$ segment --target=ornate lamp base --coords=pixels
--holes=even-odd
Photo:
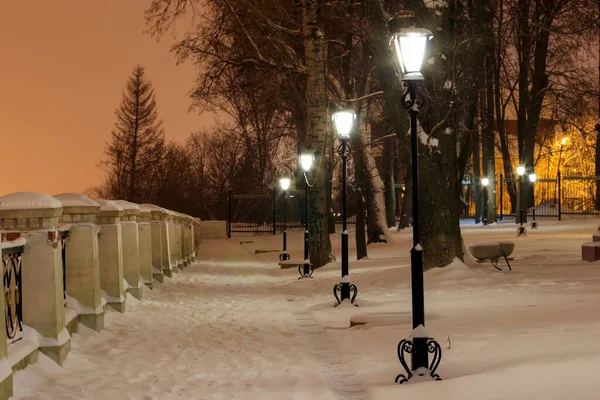
[[[298,272],[300,276],[298,280],[305,278],[312,278],[312,277],[314,270],[313,265],[308,262],[304,262],[304,263],[299,265],[298,268]]]
[[[357,297],[358,291],[357,286],[348,282],[343,282],[336,284],[333,288],[333,293],[338,303],[333,307],[336,307],[341,304],[344,299],[350,299],[351,304],[357,306],[359,305],[354,304],[355,298]],[[338,292],[341,294],[338,296]]]
[[[279,259],[281,263],[282,262],[290,260],[291,256],[285,251],[279,255]]]
[[[517,236],[527,236],[527,228],[523,226],[519,226],[517,229]]]
[[[400,362],[406,371],[406,374],[400,374],[396,377],[395,382],[401,384],[409,381],[414,378],[427,377],[433,380],[443,380],[439,375],[435,373],[441,361],[442,355],[442,351],[440,345],[432,338],[415,338],[412,340],[408,339],[404,339],[399,343],[397,351]],[[425,367],[420,367],[412,371],[408,366],[406,359],[406,353],[410,354],[415,353],[415,344],[413,341],[421,340],[425,343],[420,343],[426,348],[425,361],[427,360],[427,352],[433,355],[429,368]],[[412,357],[418,356],[417,354],[413,354]]]
[[[537,229],[538,227],[538,223],[535,221],[534,220],[531,224],[531,229]]]

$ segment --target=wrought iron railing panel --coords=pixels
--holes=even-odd
[[[22,259],[23,247],[15,247],[2,249],[2,261],[3,283],[5,302],[6,333],[8,339],[15,339],[18,332],[22,332],[22,293]]]

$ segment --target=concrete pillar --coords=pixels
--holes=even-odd
[[[115,203],[123,208],[124,212],[121,222],[123,246],[123,276],[127,283],[127,291],[133,296],[138,299],[142,299],[142,284],[139,263],[139,238],[138,225],[136,220],[140,210],[138,205],[124,200],[115,200]]]
[[[195,219],[194,217],[194,222],[192,228],[192,238],[194,253],[194,262],[197,256],[197,252],[199,251],[200,241],[199,237],[200,233],[199,227],[201,222],[200,218],[196,217]]]
[[[79,315],[79,322],[92,329],[99,331],[104,328],[104,310],[101,293],[99,252],[98,241],[98,236],[100,229],[96,224],[96,216],[100,209],[100,204],[85,195],[76,193],[65,193],[53,196],[63,204],[63,209],[61,229],[69,229],[66,245],[66,293],[78,303],[73,305]]]
[[[173,255],[172,251],[173,231],[173,221],[174,215],[172,211],[164,209],[165,213],[161,222],[162,251],[163,272],[165,276],[172,277],[173,273],[177,270],[173,268]]]
[[[179,264],[183,269],[183,264],[180,264],[179,255],[179,245],[177,236],[177,228],[178,224],[177,217],[177,213],[173,211],[169,210],[168,211],[170,214],[168,218],[169,232],[169,242],[170,260],[171,270],[174,272],[178,272]]]
[[[141,279],[144,284],[151,289],[153,288],[153,271],[152,248],[152,238],[150,221],[151,215],[151,210],[143,205],[139,205],[139,209],[140,209],[137,222],[138,226],[139,246],[139,264]]]
[[[189,265],[189,261],[187,255],[186,231],[187,220],[187,216],[184,214],[179,214],[179,235],[180,243],[181,261],[185,268]]]
[[[193,236],[193,222],[194,220],[192,216],[187,215],[186,231],[187,235],[186,238],[187,252],[187,256],[190,264],[194,261]]]
[[[167,240],[164,238],[162,226],[164,225],[167,214],[166,210],[158,206],[151,204],[141,204],[140,207],[143,206],[151,210],[150,222],[152,243],[152,256],[153,278],[162,283],[164,282],[164,275],[163,270],[167,264],[167,260],[163,260],[163,241]]]
[[[22,256],[21,271],[23,323],[34,329],[43,337],[40,343],[40,350],[61,365],[69,352],[71,338],[65,326],[65,314],[64,305],[62,259],[60,243],[60,233],[57,228],[63,207],[57,199],[40,193],[30,192],[21,192],[0,197],[0,229],[10,232],[21,232],[26,241],[25,248]]]
[[[183,228],[182,230],[183,222],[183,214],[177,212],[176,219],[176,234],[177,248],[176,252],[177,256],[177,264],[178,268],[182,269],[187,265],[185,262],[183,252],[183,243],[182,236]]]
[[[124,312],[126,299],[123,272],[122,230],[120,222],[124,212],[123,208],[118,205],[113,201],[105,200],[97,200],[101,206],[96,221],[100,228],[100,232],[98,240],[99,248],[100,274],[101,288],[104,292],[108,305],[120,312]]]
[[[0,313],[0,400],[10,399],[13,394],[13,379],[12,366],[9,362],[7,356],[7,342],[6,327],[6,314],[4,311]],[[4,262],[8,262],[8,255],[12,246],[10,242],[2,243],[2,238],[0,235],[0,254],[2,257],[2,271],[5,272],[5,267]],[[6,305],[5,300],[5,294],[0,297],[0,310],[5,310]]]

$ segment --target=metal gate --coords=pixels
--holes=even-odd
[[[228,221],[227,226],[228,238],[234,233],[274,234],[283,229],[284,207],[286,212],[287,228],[300,228],[304,226],[305,192],[300,190],[288,190],[285,198],[282,190],[272,190],[249,194],[240,194],[229,191],[228,196]]]

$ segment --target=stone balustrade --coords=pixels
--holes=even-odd
[[[105,324],[104,317],[107,305],[122,313],[126,311],[127,292],[141,300],[143,285],[153,289],[155,280],[162,283],[175,272],[183,269],[195,261],[199,240],[199,220],[152,204],[136,204],[121,200],[92,199],[86,195],[75,193],[62,193],[52,197],[41,193],[21,192],[0,197],[0,243],[5,290],[5,296],[0,296],[0,309],[6,309],[0,323],[7,325],[0,335],[0,400],[12,396],[12,371],[25,366],[30,355],[13,365],[7,360],[12,348],[25,341],[14,341],[24,334],[23,326],[31,328],[39,334],[39,345],[34,351],[42,351],[61,366],[70,349],[71,337],[67,327],[72,328],[72,320],[97,331],[103,330]]]

